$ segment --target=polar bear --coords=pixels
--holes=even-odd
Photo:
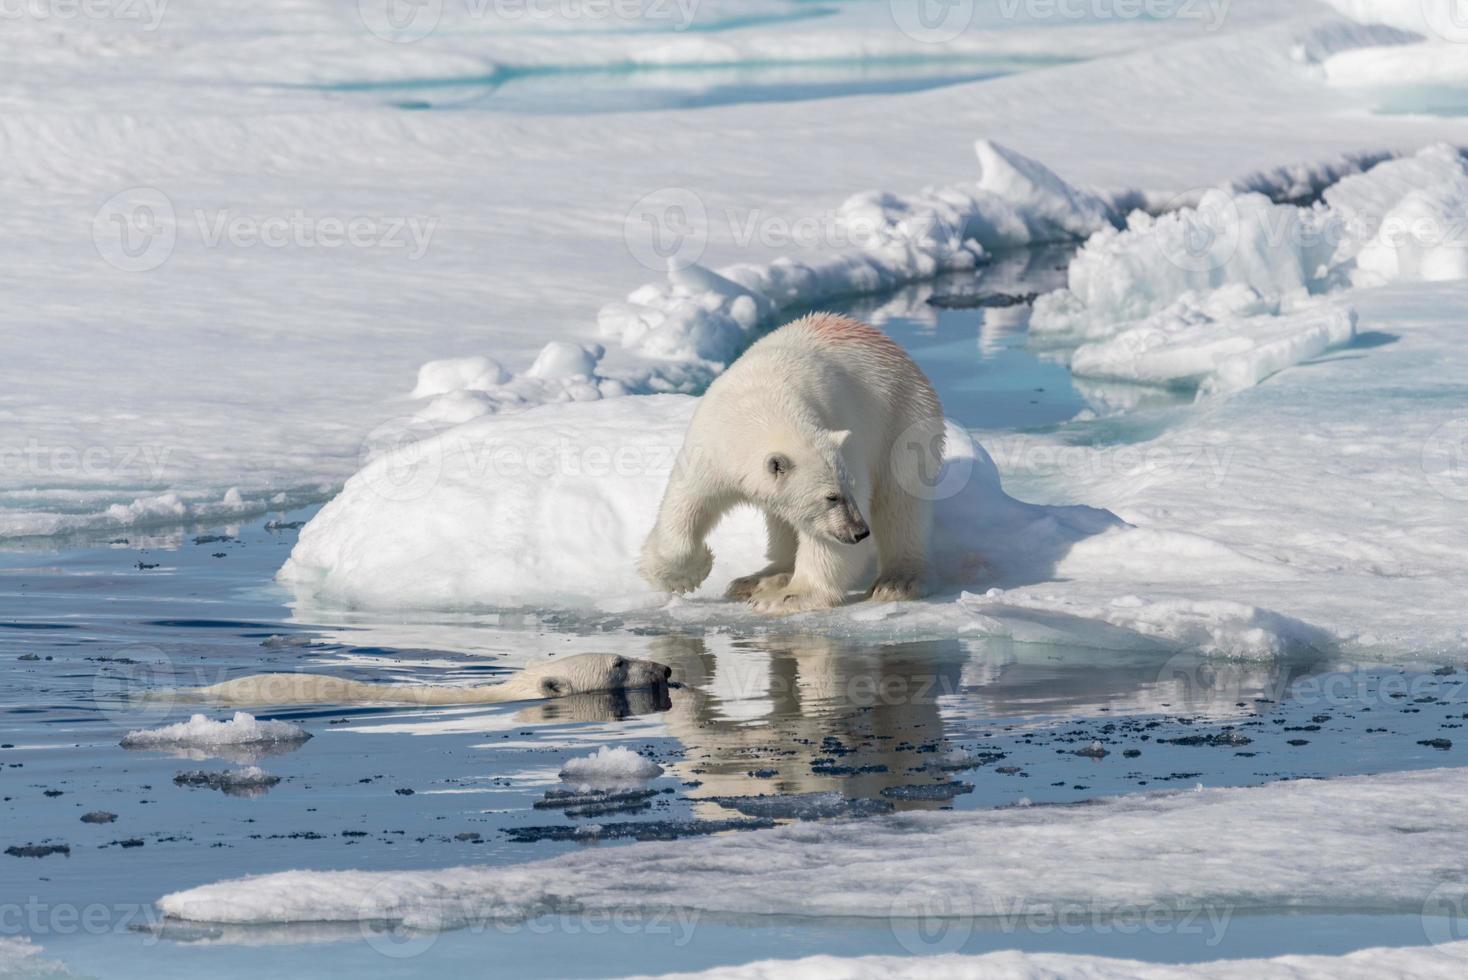
[[[171,693],[178,699],[203,700],[231,705],[257,705],[377,703],[432,705],[483,704],[565,697],[576,694],[666,687],[672,669],[651,661],[608,654],[580,654],[526,667],[500,683],[465,687],[435,685],[363,683],[325,675],[278,673],[253,675],[206,687]]]
[[[769,614],[831,608],[845,601],[847,592],[870,580],[873,546],[861,543],[870,535],[875,539],[876,577],[866,596],[881,601],[917,599],[925,589],[931,517],[931,493],[942,461],[944,426],[941,405],[928,378],[898,345],[875,328],[838,314],[816,313],[792,322],[758,341],[708,388],[695,413],[639,562],[640,574],[660,588],[682,592],[694,590],[709,574],[714,558],[704,540],[726,511],[738,504],[751,504],[766,513],[768,566],[732,582],[727,594]]]

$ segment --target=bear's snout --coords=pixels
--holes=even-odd
[[[864,521],[858,520],[842,528],[835,536],[842,543],[855,545],[870,536],[870,530]]]

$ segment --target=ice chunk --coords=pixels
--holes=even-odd
[[[232,796],[259,796],[280,782],[280,778],[257,767],[251,766],[239,770],[213,771],[196,770],[179,772],[173,778],[174,784],[182,786],[213,789]]]
[[[236,712],[230,720],[215,721],[202,714],[193,714],[189,720],[155,729],[133,731],[124,736],[119,745],[126,748],[152,748],[156,747],[209,749],[224,746],[244,746],[277,743],[298,743],[312,738],[311,734],[299,726],[285,721],[269,720],[261,721],[246,712]]]
[[[1178,304],[1228,287],[1231,295],[1257,296],[1276,309],[1281,301],[1306,295],[1325,257],[1323,237],[1314,230],[1320,219],[1312,212],[1273,203],[1261,193],[1232,195],[1220,190],[1209,190],[1196,205],[1154,217],[1139,211],[1132,214],[1124,231],[1105,230],[1090,238],[1069,266],[1067,289],[1037,298],[1030,329],[1035,333],[1103,337],[1134,321],[1177,309]]]
[[[1356,333],[1355,310],[1341,307],[1326,307],[1288,316],[1260,316],[1220,321],[1188,322],[1174,317],[1156,316],[1107,340],[1083,345],[1073,353],[1071,368],[1078,375],[1157,384],[1197,386],[1206,391],[1236,390],[1256,384],[1280,370],[1352,341]]]
[[[561,341],[553,341],[546,344],[526,373],[527,377],[543,379],[558,379],[593,376],[598,362],[604,354],[604,348],[599,345],[583,345]]]
[[[612,747],[602,746],[588,756],[569,759],[563,765],[560,775],[563,780],[588,785],[611,785],[648,780],[662,775],[664,771],[661,766],[623,746]]]
[[[508,374],[499,363],[485,356],[466,357],[429,361],[419,368],[417,383],[410,397],[418,399],[460,391],[481,391],[495,387],[508,380]]]
[[[881,791],[883,798],[910,801],[943,801],[950,800],[959,795],[970,793],[975,789],[972,783],[960,781],[950,781],[945,783],[929,784],[916,784],[884,787]]]
[[[798,794],[746,796],[721,796],[702,798],[745,815],[773,820],[817,820],[847,817],[865,817],[892,812],[892,804],[879,800],[847,797],[837,791],[826,791]]]

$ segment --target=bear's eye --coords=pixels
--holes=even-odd
[[[839,494],[827,494],[825,497],[826,502],[831,505],[840,504],[841,498]]]
[[[617,656],[613,662],[613,668],[617,670],[624,670],[627,666],[627,662],[624,657]]]

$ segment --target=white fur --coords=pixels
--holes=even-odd
[[[314,703],[345,704],[349,703],[466,704],[493,703],[562,697],[575,694],[665,686],[670,671],[660,663],[608,654],[581,654],[530,666],[497,684],[462,687],[419,685],[389,685],[359,682],[323,675],[284,673],[254,675],[202,688],[177,693],[190,699],[207,700],[226,704],[271,705]]]
[[[651,583],[671,591],[693,591],[708,575],[714,559],[704,540],[725,512],[739,503],[756,506],[766,513],[769,565],[732,583],[729,597],[746,599],[759,611],[781,613],[833,607],[845,601],[848,592],[870,582],[873,557],[878,570],[868,596],[885,601],[917,598],[925,588],[931,517],[930,487],[942,458],[943,428],[941,406],[926,376],[898,346],[872,327],[832,314],[813,314],[783,327],[756,343],[711,385],[695,413],[660,508],[657,522],[644,545],[638,569]],[[871,540],[858,540],[870,526]]]

